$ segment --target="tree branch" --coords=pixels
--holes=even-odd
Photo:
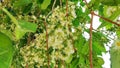
[[[109,22],[118,26],[120,26],[120,24],[118,24],[118,23],[108,19],[108,18],[103,17],[97,14],[93,13],[94,15],[100,17],[100,18]]]
[[[94,11],[90,10],[92,12],[90,13],[91,15],[90,28],[90,34],[89,45],[89,49],[90,53],[89,51],[89,56],[90,68],[93,68],[93,65],[92,58],[93,60],[92,55],[92,33],[93,27],[92,29],[93,21],[93,17],[94,13],[93,15]],[[86,0],[83,0],[88,8],[89,8],[88,4]]]
[[[93,19],[93,11],[91,11],[91,15],[90,28],[90,35],[89,44],[90,54],[89,52],[90,59],[89,57],[90,63],[90,68],[93,68],[92,57],[92,31],[93,27],[92,29]]]

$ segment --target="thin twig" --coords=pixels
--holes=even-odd
[[[68,17],[68,0],[66,0],[66,17]]]
[[[66,0],[66,17],[68,21],[68,0]],[[74,46],[74,41],[71,35],[69,35],[71,40],[72,40],[72,41],[74,52],[76,52],[76,50]],[[71,26],[69,24],[68,26],[70,32],[71,28],[70,30]]]
[[[72,42],[73,47],[74,51],[75,53],[76,51],[76,49],[74,45],[74,40],[72,36],[70,35],[69,35]],[[72,30],[70,29],[71,27],[69,24],[68,27],[70,32]]]
[[[45,18],[44,24],[46,31],[46,43],[47,55],[48,63],[47,61],[48,67],[49,68],[50,68],[50,60],[48,50],[49,49],[48,42],[48,37],[47,24],[47,19],[49,16],[49,15],[53,13],[54,7],[56,3],[56,0],[54,0],[53,6],[52,7],[52,11],[49,12]]]
[[[46,21],[50,14],[54,13],[53,12],[56,1],[57,0],[54,0],[53,6],[52,7],[52,11],[49,12],[45,18],[44,24],[46,32],[46,45],[47,53],[47,57],[48,63],[47,61],[48,67],[49,68],[50,68],[50,60],[48,50],[49,49],[48,42],[48,36],[47,25],[47,21]]]
[[[118,23],[108,19],[108,18],[103,17],[97,14],[93,13],[94,15],[100,17],[100,18],[109,22],[118,26],[120,26],[120,24],[118,24]]]
[[[52,14],[53,11],[50,11],[45,18],[45,22],[51,13]]]
[[[52,5],[52,10],[53,12],[56,2],[56,0],[54,0],[53,7]]]
[[[50,68],[50,63],[48,50],[49,49],[48,44],[48,37],[47,24],[45,19],[44,24],[46,31],[46,43],[47,55],[48,64],[48,68]]]
[[[83,0],[85,3],[87,7],[89,7],[87,1],[85,0]]]
[[[56,59],[55,63],[55,67],[53,68],[58,68],[57,65],[58,64]]]
[[[62,0],[60,0],[60,5],[62,8]]]
[[[30,44],[31,40],[30,32],[29,34],[28,32],[27,44],[28,46]]]
[[[28,68],[28,62],[25,67],[26,68]]]
[[[90,51],[89,56],[90,56],[89,61],[90,59],[90,68],[93,68],[92,57],[92,31],[93,27],[92,29],[93,21],[93,11],[91,11],[91,15],[90,28],[90,34],[89,47]]]

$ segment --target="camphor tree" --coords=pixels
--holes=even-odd
[[[104,45],[109,43],[112,39],[114,42],[110,50],[111,60],[110,58],[111,64],[111,68],[119,68],[120,66],[120,58],[119,60],[120,54],[120,22],[119,18],[120,12],[120,0],[90,0],[90,3],[85,0],[0,0],[1,1],[0,6],[0,68],[101,68],[104,63],[103,59],[104,58],[98,57],[102,55],[102,52],[106,53],[107,52]],[[101,22],[100,26],[96,29],[93,28],[93,20],[94,16],[95,16],[99,17],[99,21]],[[88,38],[83,34],[85,33],[89,34],[89,38]],[[115,37],[113,38],[109,37],[114,33]],[[87,24],[91,25],[89,26],[91,27],[86,27]]]

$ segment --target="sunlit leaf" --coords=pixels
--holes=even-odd
[[[0,68],[10,68],[10,66],[11,64],[14,51],[13,45],[11,40],[8,38],[10,37],[8,37],[4,34],[0,32]]]

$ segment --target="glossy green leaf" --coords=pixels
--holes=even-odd
[[[9,37],[4,34],[0,32],[0,68],[10,68],[11,62],[12,62],[12,58],[14,53],[14,50],[12,42],[9,38]]]

